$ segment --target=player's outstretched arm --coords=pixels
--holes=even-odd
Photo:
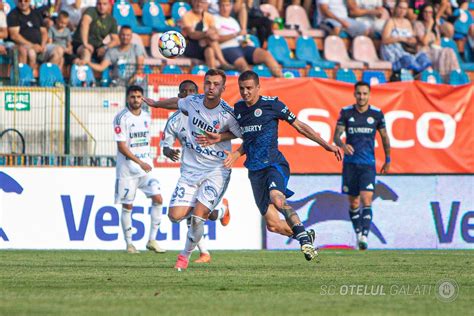
[[[178,109],[178,102],[179,98],[176,97],[167,99],[167,100],[158,101],[154,101],[154,100],[150,98],[144,97],[143,100],[148,106],[156,108],[173,109]]]
[[[328,143],[323,139],[309,126],[305,123],[297,119],[296,118],[292,125],[290,126],[292,126],[301,134],[322,146],[325,150],[329,151],[334,153],[338,161],[342,160],[342,158],[340,150],[338,146],[335,146]]]
[[[389,172],[391,159],[390,156],[391,149],[390,146],[390,141],[387,133],[386,128],[382,128],[378,130],[381,136],[382,141],[385,155],[385,162],[382,167],[380,173],[382,174],[386,174]]]
[[[353,155],[354,153],[354,148],[349,144],[344,144],[342,141],[341,137],[345,130],[345,126],[339,125],[337,125],[335,131],[333,138],[333,142],[338,146],[343,149],[345,155]]]
[[[224,161],[224,167],[231,169],[233,165],[238,159],[238,158],[245,154],[244,148],[242,143],[237,150],[233,152],[225,151],[224,152],[227,156]]]
[[[117,144],[118,149],[120,153],[121,153],[130,160],[134,161],[136,163],[146,172],[150,172],[152,169],[152,167],[135,156],[129,149],[125,141],[118,141]]]
[[[208,146],[224,141],[231,140],[236,138],[238,137],[231,132],[229,131],[225,131],[227,132],[220,133],[204,132],[204,134],[196,136],[196,140],[200,145],[204,147]]]

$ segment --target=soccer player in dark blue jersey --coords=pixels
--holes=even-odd
[[[350,206],[349,213],[358,241],[359,249],[364,250],[368,248],[368,236],[372,221],[372,201],[375,184],[375,177],[376,173],[374,149],[376,130],[380,133],[385,154],[385,162],[380,170],[382,174],[388,173],[390,166],[390,142],[386,131],[384,115],[381,110],[369,104],[370,86],[364,82],[357,82],[354,87],[355,104],[343,108],[340,113],[333,139],[335,143],[344,150],[344,156],[342,178],[342,192],[348,195]],[[345,144],[340,138],[345,131],[346,139]]]
[[[259,77],[254,71],[245,71],[240,76],[238,82],[242,100],[236,103],[234,107],[234,112],[241,129],[243,144],[238,151],[229,154],[225,162],[226,167],[230,167],[237,158],[244,153],[247,157],[245,163],[247,168],[256,204],[264,217],[268,230],[287,236],[291,236],[299,241],[305,258],[309,261],[318,255],[313,245],[314,239],[314,230],[306,231],[297,213],[288,204],[286,199],[294,193],[287,189],[290,173],[289,165],[282,153],[278,149],[278,125],[280,120],[284,120],[297,130],[301,134],[317,143],[328,151],[333,152],[339,161],[342,157],[338,147],[327,143],[309,126],[297,119],[287,106],[275,97],[259,96]],[[280,219],[279,213],[283,214],[285,220]]]

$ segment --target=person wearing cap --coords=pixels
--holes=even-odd
[[[218,29],[220,47],[227,62],[233,65],[238,71],[243,72],[250,69],[249,64],[265,64],[270,70],[275,77],[282,77],[281,67],[269,52],[261,48],[249,45],[249,44],[245,36],[246,32],[242,31],[240,26],[236,19],[231,16],[233,7],[231,0],[219,0],[219,15],[215,16],[217,31]]]

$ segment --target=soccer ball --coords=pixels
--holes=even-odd
[[[174,31],[167,31],[161,35],[159,39],[159,44],[158,42],[160,52],[164,57],[169,58],[174,58],[179,56],[183,54],[185,50],[186,46],[186,41],[184,37],[181,33]]]

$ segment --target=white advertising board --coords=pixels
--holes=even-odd
[[[1,168],[0,173],[0,249],[125,249],[120,221],[121,205],[114,205],[115,168]],[[232,174],[231,181],[225,196],[229,201],[231,212],[231,220],[228,226],[224,227],[218,222],[206,222],[205,231],[208,249],[262,249],[261,215],[255,206],[246,170],[242,169],[235,169]],[[140,249],[144,249],[149,236],[150,222],[149,211],[150,201],[140,191],[137,195],[132,218],[134,244]],[[164,214],[157,238],[164,249],[177,250],[183,248],[187,230],[185,221],[179,224],[172,224]],[[179,176],[179,168],[156,168],[153,173],[161,183],[165,209],[166,208]]]

